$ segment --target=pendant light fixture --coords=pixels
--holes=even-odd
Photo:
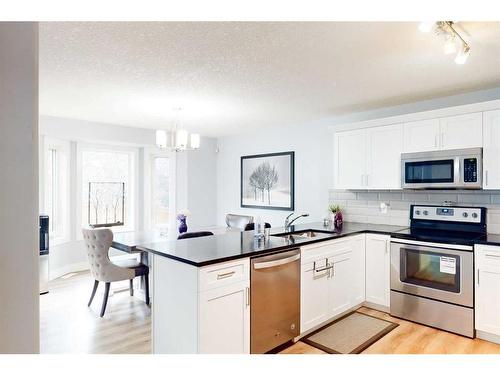
[[[156,130],[156,144],[159,148],[178,152],[190,150],[196,150],[200,148],[200,135],[196,133],[189,134],[187,130],[184,129],[179,119],[180,115],[177,115],[173,125],[168,132],[162,129]],[[176,112],[180,113],[181,108],[173,108]]]
[[[419,24],[419,30],[425,33],[428,33],[434,29],[437,35],[442,35],[445,37],[444,52],[446,54],[452,54],[457,53],[455,59],[455,63],[460,65],[465,64],[470,53],[470,46],[459,33],[455,30],[455,23],[451,21],[440,21],[436,22],[423,22]],[[458,54],[457,51],[457,45],[458,47]]]

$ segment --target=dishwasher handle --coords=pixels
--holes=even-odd
[[[270,261],[262,262],[255,262],[253,265],[254,269],[264,269],[268,268],[275,267],[293,262],[299,259],[300,259],[300,253],[299,253],[289,257],[283,258]]]

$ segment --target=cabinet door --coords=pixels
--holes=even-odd
[[[353,277],[352,266],[353,268],[352,259],[352,252],[350,252],[329,258],[329,262],[333,267],[330,272],[329,285],[329,289],[328,293],[329,297],[329,318],[340,314],[348,310],[353,305],[351,304],[352,298],[352,287]]]
[[[341,189],[356,189],[365,188],[366,184],[366,159],[367,155],[366,148],[366,130],[362,130],[348,131],[335,134],[335,179],[334,183],[336,188]]]
[[[482,246],[477,246],[475,253],[476,274],[475,287],[475,328],[482,331],[500,336],[500,247]]]
[[[352,278],[351,282],[352,288],[351,303],[351,307],[355,306],[364,302],[365,300],[365,245],[366,239],[364,234],[352,238],[352,268],[351,272]]]
[[[500,189],[500,110],[483,112],[483,189]]]
[[[368,151],[367,160],[367,184],[370,189],[401,189],[401,155],[403,148],[403,128],[402,124],[371,128],[367,130],[367,147]]]
[[[372,303],[383,306],[389,307],[390,303],[390,237],[385,235],[366,234],[366,301]]]
[[[474,147],[482,147],[482,112],[474,113],[456,116],[441,118],[440,121],[440,149],[456,149]]]
[[[249,281],[244,281],[227,286],[214,289],[200,293],[199,298],[199,353],[212,354],[220,353],[229,354],[248,354],[250,351],[250,308]],[[178,340],[182,340],[181,336]]]
[[[440,134],[440,128],[439,119],[431,119],[429,120],[424,120],[405,123],[403,128],[404,136],[404,152],[419,152],[439,150]]]
[[[316,326],[329,319],[328,312],[328,300],[327,296],[329,271],[327,270],[317,272],[314,268],[313,263],[302,265],[301,280],[301,333],[302,333]],[[316,269],[326,268],[326,259],[316,261]]]

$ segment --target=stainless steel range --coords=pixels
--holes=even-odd
[[[411,205],[410,210],[410,226],[408,230],[396,233],[391,240],[391,315],[474,338],[474,265],[473,242],[486,236],[486,208],[478,207],[460,207]]]

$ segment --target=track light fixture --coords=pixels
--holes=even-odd
[[[457,44],[458,46],[458,52],[455,59],[455,63],[461,65],[465,63],[470,53],[470,46],[456,30],[452,21],[439,21],[435,22],[424,22],[420,23],[419,28],[420,32],[428,33],[434,29],[435,33],[438,35],[442,35],[445,37],[444,54],[452,54],[457,52]]]

